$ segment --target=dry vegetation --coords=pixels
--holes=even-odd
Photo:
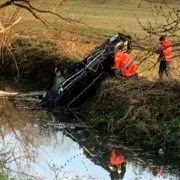
[[[128,79],[120,77],[107,78],[102,84],[97,94],[92,98],[83,106],[86,119],[91,119],[90,124],[95,127],[108,133],[114,133],[125,138],[134,145],[142,147],[147,150],[156,153],[159,148],[163,148],[167,156],[179,163],[180,151],[179,147],[180,139],[180,128],[179,123],[180,119],[180,102],[179,104],[180,95],[179,91],[180,85],[178,81],[149,81],[146,79],[140,79],[134,78]]]
[[[156,17],[155,9],[155,5],[151,4],[146,1],[130,1],[128,2],[124,0],[120,1],[115,0],[107,1],[92,1],[90,0],[85,3],[85,2],[81,0],[75,1],[73,0],[56,2],[54,0],[50,2],[46,0],[40,0],[36,1],[32,1],[32,5],[42,10],[49,10],[61,16],[56,16],[52,14],[45,13],[41,13],[35,12],[38,17],[43,19],[44,25],[40,20],[36,19],[26,10],[22,10],[19,14],[23,17],[16,27],[16,31],[19,36],[23,35],[37,39],[43,39],[50,40],[57,43],[57,44],[62,51],[64,56],[68,56],[69,58],[81,60],[96,46],[99,45],[107,38],[106,35],[113,35],[119,31],[122,31],[129,34],[133,37],[137,36],[141,38],[147,37],[147,33],[143,31],[138,21],[140,18],[140,22],[145,26],[153,23]],[[157,45],[158,41],[158,36],[153,37],[143,39],[146,40],[152,46]],[[163,6],[163,12],[168,13],[170,8],[177,7],[175,0],[166,6]],[[166,21],[166,17],[159,16],[156,23]],[[10,12],[15,11],[9,6],[6,11],[6,15]],[[137,44],[143,42],[138,40],[140,42],[134,42]],[[135,58],[139,61],[139,57]],[[158,1],[153,1],[154,3]],[[133,10],[136,9],[136,12]]]
[[[132,0],[127,2],[127,0],[95,1],[70,0],[68,1],[60,1],[63,3],[57,4],[57,1],[39,1],[38,7],[49,9],[53,9],[55,13],[60,13],[63,18],[56,17],[51,14],[44,13],[44,20],[51,23],[46,24],[49,29],[44,28],[44,24],[36,19],[26,11],[23,11],[23,16],[16,30],[18,37],[25,36],[25,42],[27,37],[35,40],[44,39],[56,42],[63,56],[67,56],[70,59],[81,60],[96,46],[101,44],[109,35],[113,35],[118,31],[130,34],[135,39],[134,44],[140,48],[135,50],[131,53],[138,65],[138,72],[142,72],[146,79],[139,80],[133,79],[128,80],[118,77],[107,79],[103,82],[96,96],[84,105],[85,111],[82,113],[87,113],[93,125],[96,126],[105,124],[108,131],[126,135],[130,140],[144,146],[154,149],[162,147],[178,159],[180,157],[179,146],[179,130],[180,105],[179,101],[180,97],[179,90],[180,63],[179,56],[174,57],[172,61],[173,75],[173,79],[178,81],[164,81],[160,82],[156,81],[158,77],[158,72],[157,55],[153,54],[148,51],[148,45],[152,48],[157,45],[159,36],[155,35],[149,36],[147,32],[143,31],[137,20],[139,18],[142,25],[149,25],[149,21],[154,20],[152,13],[155,9],[147,2],[143,0],[140,6],[140,1],[136,1]],[[11,47],[11,43],[14,37],[9,30],[1,34],[1,56],[5,46],[7,51]],[[173,3],[163,8],[167,14],[170,7],[174,7]],[[1,111],[1,117],[10,117],[10,115]],[[10,26],[16,20],[10,18]],[[9,25],[1,21],[1,25],[5,27]],[[62,18],[73,19],[71,23]],[[163,22],[164,17],[161,17],[157,22]],[[22,53],[17,57],[23,57],[27,55]],[[2,100],[1,106],[6,106]],[[42,50],[48,50],[47,46]],[[46,67],[50,68],[48,62]],[[30,52],[32,54],[34,46]],[[174,43],[175,39],[171,37]],[[8,35],[9,39],[5,40]]]
[[[159,63],[157,60],[159,55],[151,53],[145,51],[137,50],[133,50],[131,54],[132,56],[135,60],[137,64],[137,71],[138,73],[142,73],[145,78],[151,81],[155,81],[159,79],[158,73],[159,67]],[[171,74],[173,79],[179,81],[180,81],[180,61],[179,57],[174,56],[172,59],[171,68]],[[166,76],[167,75],[164,75],[164,79],[168,80]]]
[[[46,122],[47,115],[42,113],[41,111],[37,111],[33,113],[27,109],[30,107],[30,102],[28,102],[28,106],[26,109],[24,102],[27,101],[20,102],[24,99],[21,96],[21,101],[16,99],[16,103],[14,104],[14,97],[8,98],[2,98],[1,96],[0,101],[0,140],[1,144],[0,149],[0,180],[19,179],[36,179],[33,175],[29,174],[28,168],[36,159],[39,153],[32,149],[47,143],[47,139],[49,136],[48,131],[42,131],[41,129],[44,124],[39,126],[38,122],[39,123],[43,123],[37,121],[38,118],[42,119]],[[17,177],[22,177],[20,178],[9,178],[12,174]],[[32,101],[32,105],[34,108],[34,104]],[[19,104],[15,108],[15,104]],[[9,165],[13,163],[13,166]],[[25,167],[26,164],[26,169]]]

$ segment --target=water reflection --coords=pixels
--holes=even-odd
[[[11,134],[7,135],[5,141],[11,141],[11,149],[9,144],[8,146],[11,151],[13,147],[14,158],[17,161],[9,162],[7,164],[7,168],[12,170],[11,177],[20,178],[25,178],[24,175],[28,175],[35,179],[44,179],[48,180],[55,179],[86,179],[103,179],[108,177],[108,173],[100,166],[95,166],[94,163],[89,160],[85,155],[82,148],[80,148],[78,144],[73,142],[70,138],[64,136],[62,132],[57,132],[55,139],[54,133],[50,133],[50,138],[46,137],[39,145],[39,147],[31,147],[28,153],[22,149],[22,145],[17,143],[16,137]]]
[[[153,175],[155,176],[164,174],[163,173],[163,166],[155,166],[153,169]]]
[[[4,168],[8,174],[11,172],[11,177],[19,179],[27,179],[27,175],[29,175],[30,179],[43,180],[85,180],[90,179],[102,180],[121,179],[125,180],[144,179],[151,180],[156,179],[175,180],[179,180],[179,170],[171,172],[171,167],[161,159],[157,161],[148,156],[143,155],[142,157],[139,156],[140,152],[128,147],[122,143],[122,139],[118,137],[101,135],[99,133],[89,129],[82,123],[74,124],[73,119],[70,123],[70,116],[66,120],[65,115],[55,114],[37,111],[22,111],[21,109],[21,121],[14,121],[15,125],[11,124],[11,128],[7,131],[8,125],[1,122],[0,131],[3,135],[1,139],[0,138],[1,158],[6,159],[6,167]],[[22,117],[22,114],[26,115]]]
[[[55,120],[61,122],[66,127],[65,134],[75,140],[83,149],[85,146],[88,151],[84,151],[87,157],[93,161],[95,165],[99,165],[105,169],[110,174],[104,179],[123,179],[127,180],[134,179],[146,179],[150,180],[157,179],[170,179],[179,180],[179,170],[176,169],[173,173],[172,163],[171,165],[163,158],[155,156],[146,154],[148,153],[143,154],[142,152],[129,147],[125,145],[122,141],[122,137],[110,136],[106,136],[94,131],[90,129],[83,128],[83,131],[80,127],[74,128],[69,128],[67,121],[62,118],[62,115],[58,114],[58,118],[54,112],[54,117],[57,119]],[[55,127],[58,129],[58,126]],[[156,175],[155,173],[156,170]]]
[[[111,172],[110,175],[111,173],[111,179],[123,179],[124,175],[126,171],[126,161],[124,157],[119,150],[120,149],[115,149],[114,147],[111,151],[110,156],[109,168]]]

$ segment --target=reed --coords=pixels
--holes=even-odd
[[[18,66],[16,60],[13,55],[12,52],[12,43],[16,36],[15,30],[15,26],[21,19],[20,12],[20,8],[8,9],[10,8],[2,8],[4,9],[0,9],[0,18],[1,16],[0,24],[0,57],[3,65],[6,59],[5,57],[8,55],[12,56],[17,70],[18,75],[19,77],[19,71]]]

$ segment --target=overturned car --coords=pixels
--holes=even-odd
[[[128,46],[128,53],[130,53],[132,46],[132,40],[130,36],[119,33],[114,36],[108,39],[102,44],[94,49],[86,58],[81,61],[74,64],[67,69],[62,73],[56,69],[56,77],[52,89],[44,94],[42,98],[41,105],[45,107],[49,107],[52,108],[58,106],[65,106],[69,108],[74,108],[79,106],[89,98],[97,88],[102,81],[105,77],[114,76],[114,71],[111,70],[111,66],[113,66],[114,62],[114,48],[119,42],[123,42],[127,41],[128,43],[127,48]]]

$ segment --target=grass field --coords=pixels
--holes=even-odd
[[[30,37],[37,38],[50,39],[56,41],[59,47],[63,49],[64,53],[72,58],[81,60],[85,56],[96,46],[101,44],[107,36],[111,36],[120,31],[129,34],[133,37],[145,37],[148,35],[142,29],[142,28],[138,22],[138,18],[143,26],[147,26],[149,22],[154,23],[156,15],[155,7],[159,7],[162,5],[164,13],[169,13],[169,10],[174,7],[178,8],[180,4],[177,0],[165,1],[168,2],[167,6],[161,4],[162,0],[151,0],[147,1],[133,0],[65,0],[61,1],[51,0],[36,0],[33,5],[41,10],[52,11],[61,16],[61,18],[48,13],[40,13],[39,15],[45,19],[49,29],[48,29],[38,20],[33,17],[29,12],[25,11],[19,12],[19,17],[21,14],[22,19],[16,27],[16,32],[21,35],[32,36]],[[157,57],[154,55],[146,59],[146,63],[141,63],[138,70],[146,72],[151,80],[157,77],[157,66],[154,65],[156,61]],[[144,57],[140,52],[136,51],[135,54],[136,59],[140,62]],[[147,42],[156,44],[158,44],[158,37],[156,36]],[[166,19],[162,16],[158,16],[157,22],[166,23]],[[149,76],[148,72],[152,72]],[[154,2],[152,4],[148,1]],[[175,67],[177,66],[175,62]],[[179,72],[178,68],[177,72]]]
[[[53,10],[53,12],[59,14],[63,18],[61,19],[53,15],[48,14],[44,13],[43,16],[48,21],[57,27],[60,31],[65,30],[72,30],[81,25],[80,29],[82,32],[91,33],[98,32],[96,33],[111,35],[122,29],[128,33],[135,34],[139,36],[145,35],[137,20],[138,18],[145,27],[150,21],[153,25],[154,19],[156,14],[152,12],[155,8],[156,5],[162,5],[159,3],[154,3],[150,4],[149,2],[143,0],[140,6],[140,0],[78,0],[69,0],[59,1],[63,3],[59,4],[58,5],[58,1],[52,0],[51,1],[45,0],[39,0],[34,2],[34,6],[39,8],[43,10]],[[40,33],[44,32],[42,24],[38,23],[36,26],[36,20],[29,13],[25,12],[23,15],[22,24],[21,28],[25,31],[29,32]],[[170,7],[178,7],[178,5],[171,2],[178,2],[172,0],[168,7],[163,5],[163,9],[165,13],[168,13]],[[64,20],[62,19],[70,19],[80,22],[79,24],[74,22],[70,23]],[[159,17],[159,22],[165,21],[164,17]],[[55,27],[52,29],[55,30]]]

